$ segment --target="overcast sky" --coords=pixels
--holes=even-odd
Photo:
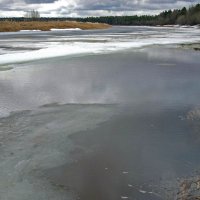
[[[196,3],[200,3],[200,0],[181,0],[183,1],[175,0],[0,0],[0,16],[6,17],[15,16],[23,16],[25,11],[35,9],[39,11],[42,16],[48,16],[46,17],[55,16],[63,17],[66,16],[74,17],[81,16],[92,16],[113,15],[125,15],[140,14],[138,15],[145,14],[156,14],[161,11],[167,9],[180,8],[184,6],[188,7],[189,6]]]

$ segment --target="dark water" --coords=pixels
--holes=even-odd
[[[111,54],[86,56],[79,58],[55,58],[47,59],[27,64],[18,64],[13,70],[0,73],[0,91],[2,95],[0,100],[1,110],[2,113],[17,110],[25,110],[34,108],[43,105],[53,103],[63,103],[92,104],[96,103],[107,104],[113,103],[130,104],[137,106],[141,105],[150,108],[151,104],[155,104],[159,107],[164,107],[174,108],[182,106],[196,106],[199,104],[200,94],[199,89],[200,85],[199,80],[199,53],[191,51],[163,48],[148,48],[146,49],[123,51]]]
[[[200,87],[199,76],[200,72],[199,65],[199,61],[195,60],[190,63],[181,60],[182,56],[188,53],[180,50],[159,49],[153,48],[140,53],[130,53],[107,55],[100,62],[102,67],[98,67],[98,57],[83,58],[80,62],[87,61],[87,69],[85,72],[83,63],[79,65],[82,70],[80,80],[82,88],[86,82],[88,87],[82,96],[89,99],[89,95],[97,93],[100,99],[104,96],[104,102],[117,102],[120,106],[120,113],[112,117],[109,121],[99,124],[97,128],[72,134],[69,138],[77,146],[71,152],[71,157],[75,160],[70,164],[63,165],[46,171],[45,173],[49,180],[61,187],[74,191],[80,199],[103,199],[107,200],[128,198],[131,199],[169,199],[176,198],[179,179],[194,175],[199,167],[200,161],[198,157],[200,148],[199,143],[199,137],[187,119],[187,113],[196,106],[198,106],[200,95],[198,87]],[[171,52],[170,60],[161,57],[153,58],[147,53],[152,51],[159,56]],[[92,74],[94,79],[90,79]],[[88,86],[88,81],[92,84]],[[109,93],[106,92],[108,87]]]
[[[152,47],[136,50],[122,51],[117,53],[70,58],[54,58],[22,64],[10,71],[1,72],[0,79],[1,111],[19,111],[0,120],[1,128],[1,157],[0,188],[2,199],[35,199],[70,199],[70,194],[74,195],[71,199],[94,200],[134,199],[141,200],[172,199],[176,198],[179,180],[198,174],[200,163],[199,153],[200,149],[200,141],[198,129],[194,129],[193,122],[187,117],[189,111],[198,108],[200,100],[200,60],[199,53],[187,50],[163,47]],[[34,110],[24,112],[19,110]]]

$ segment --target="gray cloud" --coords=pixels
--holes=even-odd
[[[0,0],[0,15],[6,16],[7,15],[15,15],[26,11],[32,9],[36,9],[40,11],[41,15],[46,16],[82,16],[97,15],[95,16],[104,15],[118,15],[122,14],[124,15],[142,13],[140,14],[150,13],[155,14],[153,13],[159,12],[166,9],[180,8],[184,6],[190,6],[191,4],[198,3],[198,0]]]
[[[144,9],[146,10],[151,9],[165,9],[170,7],[172,8],[176,8],[176,5],[180,4],[181,5],[186,5],[189,3],[199,2],[196,0],[186,0],[182,1],[174,0],[109,0],[111,1],[105,0],[80,0],[78,1],[80,9],[85,10],[105,10],[124,11],[128,11],[132,10],[134,11]]]
[[[49,3],[53,3],[57,0],[26,0],[24,1],[28,4],[44,4]]]

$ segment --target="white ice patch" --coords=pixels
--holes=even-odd
[[[29,160],[24,160],[20,161],[15,165],[15,169],[21,170],[22,169],[30,162],[30,158]]]
[[[42,30],[20,30],[20,32],[40,32]]]
[[[128,199],[128,197],[126,196],[121,196],[121,199]]]
[[[10,112],[4,112],[0,111],[0,118],[5,118],[10,116]],[[1,109],[1,108],[0,107],[0,109]]]
[[[139,190],[140,193],[145,194],[147,193],[147,191],[141,190]]]
[[[152,28],[152,30],[144,31],[140,34],[138,31],[134,32],[130,32],[126,34],[120,35],[110,34],[112,33],[102,34],[101,36],[92,34],[90,35],[65,35],[65,39],[63,36],[55,36],[55,38],[53,34],[49,41],[39,41],[38,43],[34,41],[33,47],[36,45],[45,43],[40,50],[31,50],[27,52],[23,52],[5,53],[0,56],[0,65],[3,65],[13,63],[18,63],[32,61],[41,59],[57,57],[62,56],[81,55],[86,54],[99,54],[112,52],[129,49],[133,49],[140,48],[145,46],[154,45],[165,45],[172,44],[191,43],[200,41],[199,36],[200,32],[199,29],[189,28],[160,28],[157,30]],[[65,29],[66,30],[80,30],[78,29]],[[77,39],[77,41],[73,41],[73,37]],[[98,41],[100,38],[106,41]],[[63,29],[52,29],[55,31]],[[27,42],[27,47],[29,44]]]
[[[131,48],[133,46],[139,47],[145,45],[145,43],[137,43],[133,44],[128,42],[110,43],[105,44],[103,43],[91,43],[75,42],[73,43],[63,44],[52,46],[51,47],[38,50],[21,53],[12,53],[1,55],[0,56],[0,65],[2,65],[12,63],[18,63],[36,60],[47,58],[57,57],[73,55],[86,54],[94,54],[110,52]]]
[[[79,28],[73,28],[59,29],[53,28],[49,30],[54,31],[70,31],[79,30],[83,30]]]
[[[128,183],[128,187],[133,187],[133,185],[129,184]]]

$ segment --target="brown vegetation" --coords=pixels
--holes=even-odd
[[[197,177],[189,178],[191,179],[183,180],[180,184],[180,188],[178,193],[177,200],[200,200],[200,179],[197,175]]]
[[[0,22],[0,32],[11,32],[23,30],[35,30],[48,31],[53,28],[60,29],[75,28],[79,28],[84,30],[89,29],[105,29],[110,27],[111,26],[106,24],[100,23],[91,23],[87,22],[87,23],[72,21],[50,21],[46,22],[38,21],[25,21],[21,22],[7,21],[4,21]]]

